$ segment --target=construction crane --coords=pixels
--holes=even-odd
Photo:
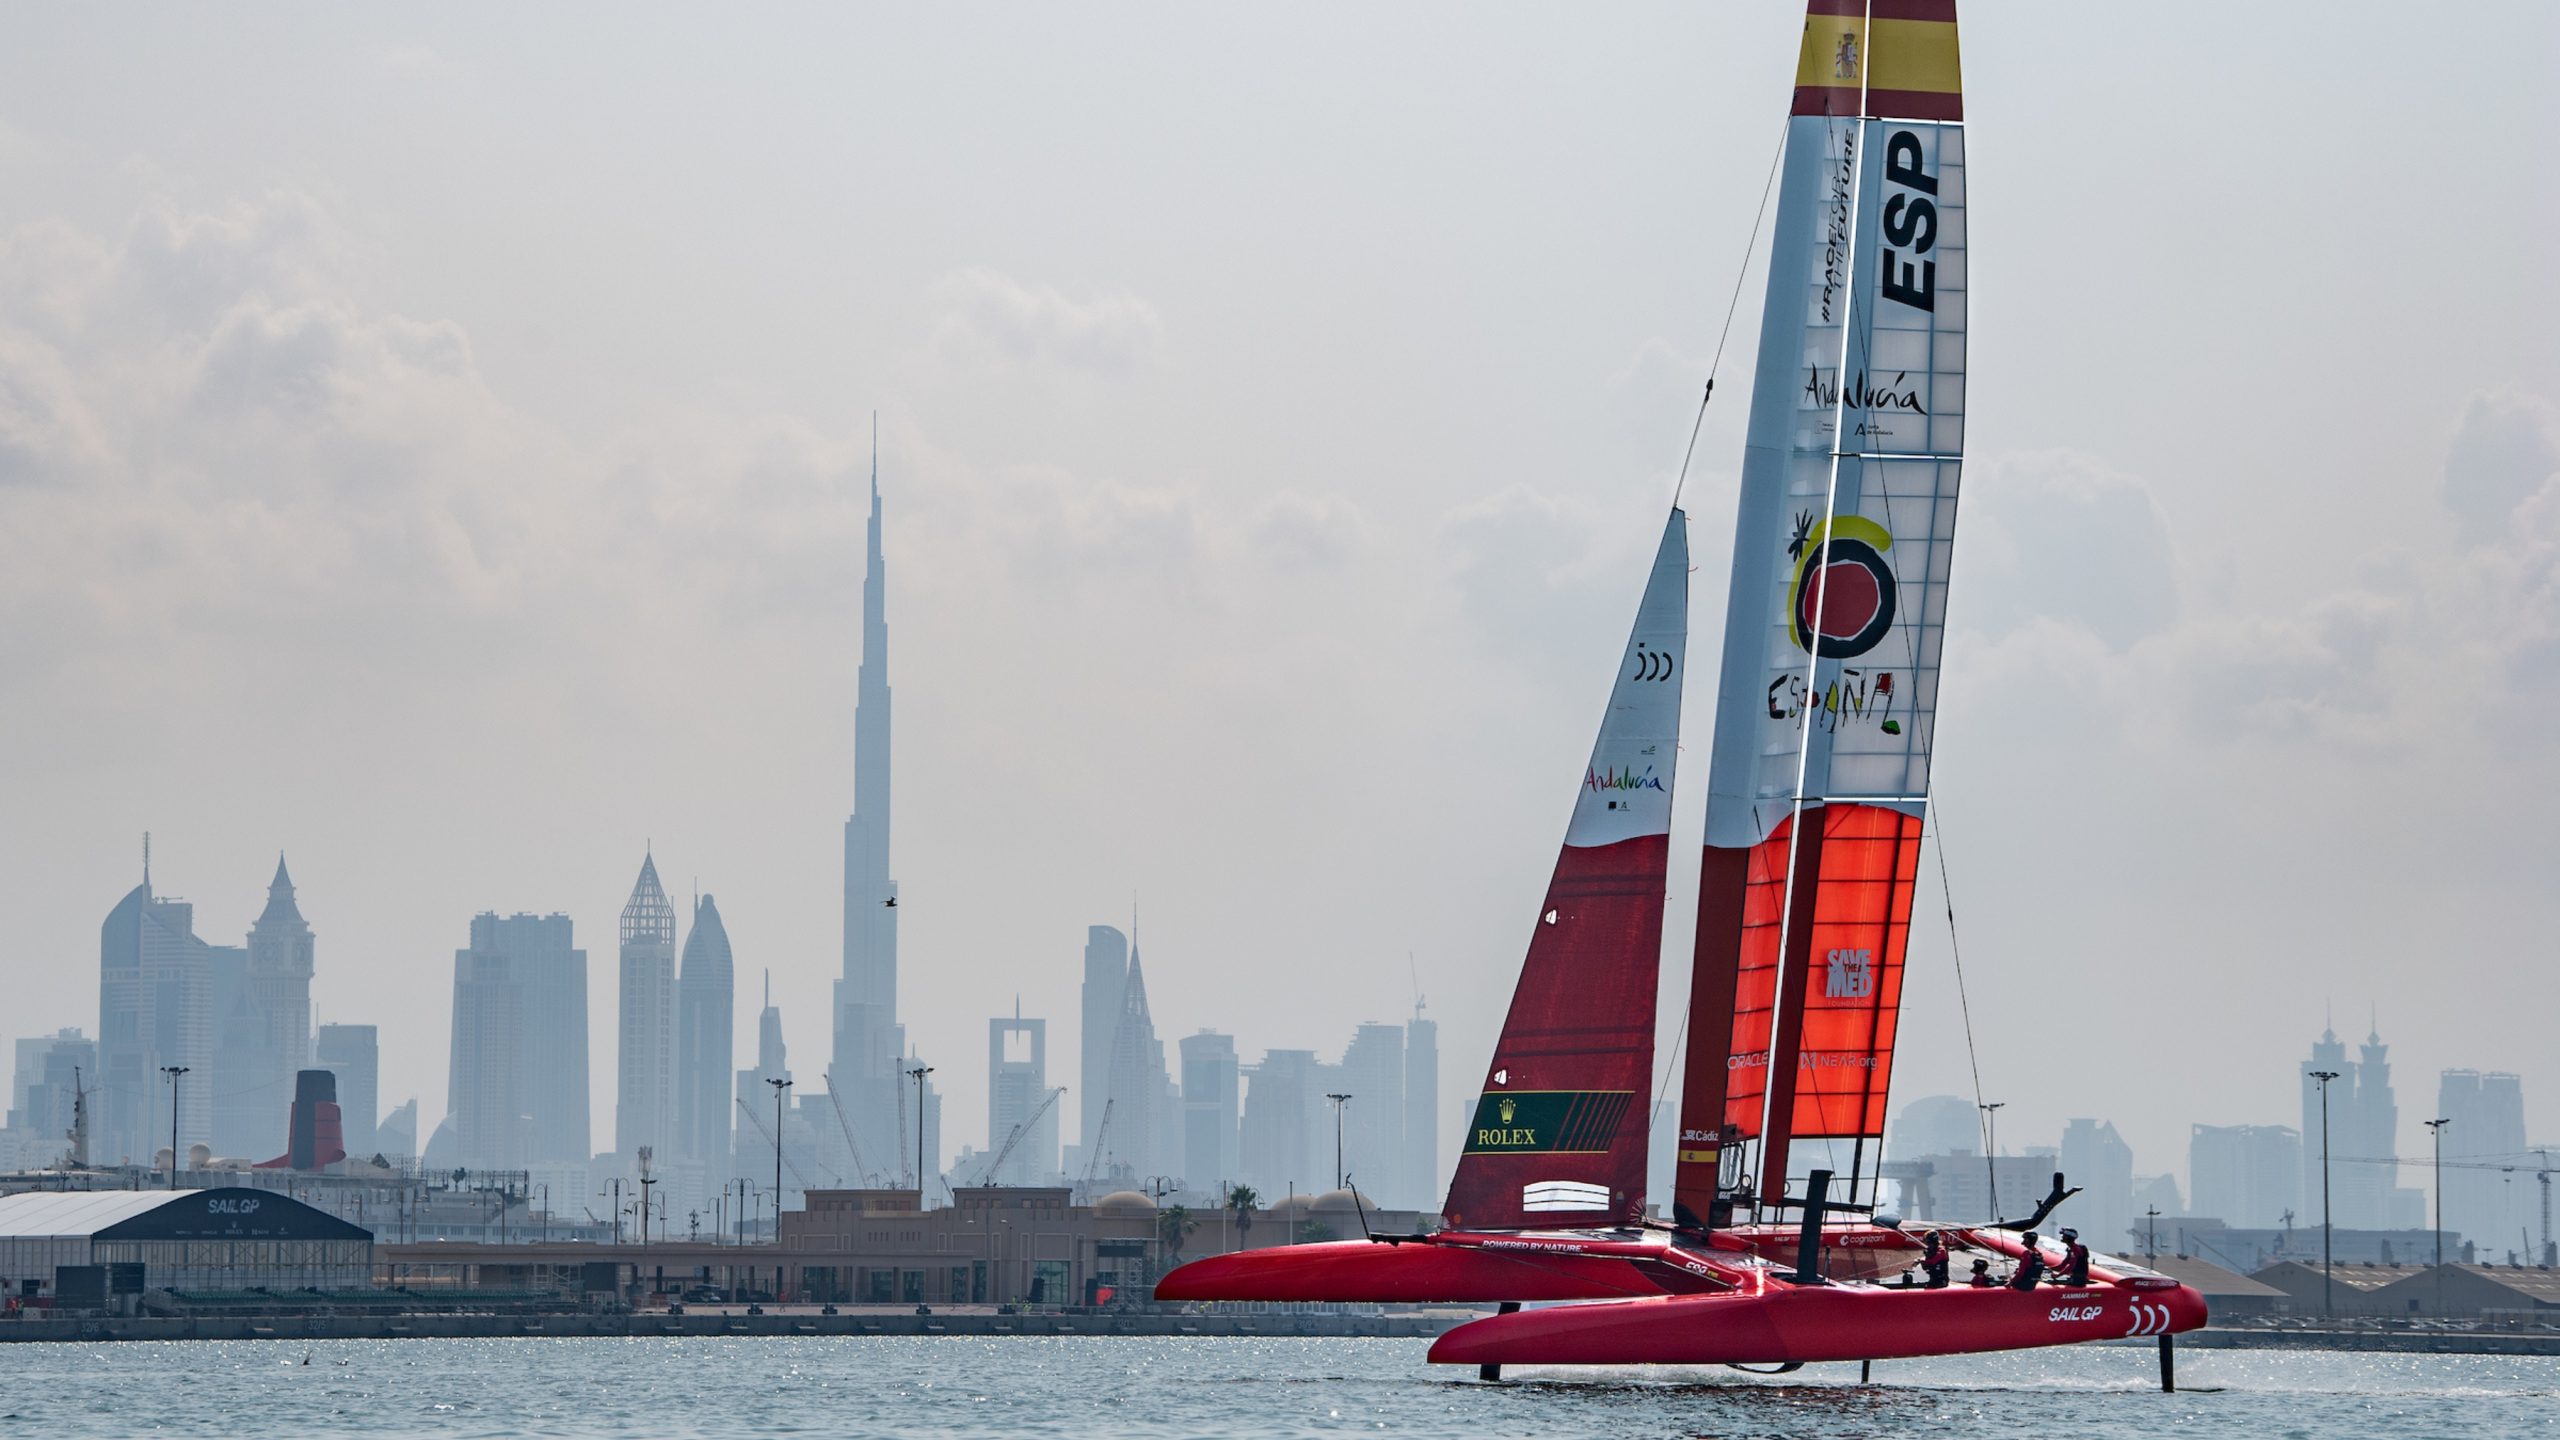
[[[2555,1257],[2552,1229],[2552,1170],[2548,1151],[2538,1151],[2542,1164],[2537,1176],[2540,1187],[2540,1222],[2544,1265],[2560,1262],[2560,1257]]]
[[[1105,1152],[1109,1126],[1116,1099],[1107,1100],[1096,1130],[1094,1142],[1086,1159],[1086,1165],[1078,1185],[1079,1198],[1091,1203],[1091,1192],[1102,1157]]]
[[[735,1102],[740,1110],[768,1144],[777,1144],[771,1128],[767,1126],[743,1098]],[[786,1152],[785,1164],[793,1178],[799,1182],[804,1193],[811,1188],[805,1175],[796,1162],[789,1161]],[[778,1196],[776,1206],[778,1211],[780,1203]]]
[[[841,1106],[840,1099],[832,1086],[832,1076],[828,1075],[824,1079],[829,1099],[847,1147],[851,1163],[855,1173],[867,1186],[876,1183],[876,1177],[864,1162]]]
[[[1039,1107],[1026,1119],[1016,1124],[1003,1143],[986,1163],[973,1183],[979,1187],[991,1184],[1001,1165],[1066,1092],[1066,1086],[1052,1088]]]

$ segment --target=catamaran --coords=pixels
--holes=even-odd
[[[1647,1217],[1645,1186],[1658,976],[1686,648],[1687,546],[1674,503],[1435,1233],[1264,1248],[1192,1261],[1162,1278],[1159,1300],[1499,1302],[1502,1312],[1446,1332],[1430,1360],[1478,1365],[1711,1364],[1778,1366],[2003,1350],[2158,1335],[2163,1385],[2174,1385],[2171,1337],[2206,1322],[2200,1294],[2127,1258],[2090,1255],[2084,1278],[2030,1233],[2069,1195],[2060,1176],[2032,1217],[1970,1224],[1904,1223],[1877,1210],[1885,1113],[1924,827],[1965,423],[1969,266],[1967,178],[1954,0],[1809,0],[1784,150],[1746,441],[1712,744],[1673,1191],[1667,1219]],[[1965,1266],[2018,1283],[1933,1285],[1936,1253]]]

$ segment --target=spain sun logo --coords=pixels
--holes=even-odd
[[[1808,512],[1799,512],[1787,554],[1796,562],[1788,593],[1791,635],[1798,647],[1832,659],[1854,658],[1874,648],[1890,630],[1896,613],[1897,581],[1882,555],[1894,543],[1889,530],[1855,514],[1836,516],[1826,526]],[[1818,558],[1822,563],[1819,574],[1809,577]]]

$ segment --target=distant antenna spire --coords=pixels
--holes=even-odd
[[[876,502],[878,495],[878,432],[877,413],[876,408],[872,413],[871,491]]]
[[[766,1009],[771,1009],[770,968],[766,967],[763,972],[763,1004]]]
[[[142,838],[143,884],[147,891],[150,879],[150,867],[151,837],[150,832],[146,830]]]

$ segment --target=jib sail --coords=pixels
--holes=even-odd
[[[1968,227],[1954,0],[1811,0],[1787,138],[1751,406],[1713,744],[1674,1209],[1685,1224],[1710,1223],[1725,1150],[1757,1140],[1760,1195],[1782,1196],[1791,1140],[1881,1136],[1931,753],[1965,414]]]
[[[1479,1230],[1631,1222],[1641,1219],[1660,947],[1685,654],[1688,564],[1684,514],[1674,509],[1663,534],[1548,890],[1540,906],[1522,974],[1463,1141],[1461,1158],[1442,1212],[1450,1226]]]

